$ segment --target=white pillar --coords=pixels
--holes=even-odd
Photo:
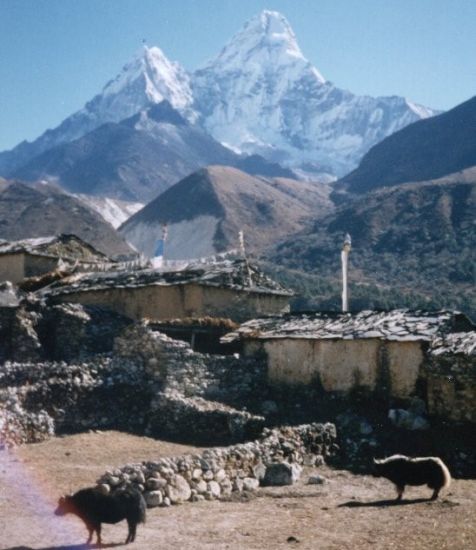
[[[348,259],[349,253],[351,249],[351,238],[349,234],[346,234],[343,246],[341,253],[342,271],[342,281],[343,285],[342,296],[342,309],[343,313],[348,311],[348,285],[347,281],[348,267]]]

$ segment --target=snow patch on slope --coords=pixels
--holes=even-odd
[[[139,202],[129,202],[111,198],[79,194],[73,195],[89,207],[97,212],[109,223],[115,228],[117,228],[129,218],[144,207],[144,204]]]
[[[217,251],[214,245],[214,239],[220,219],[213,216],[202,215],[190,220],[186,220],[168,224],[168,235],[165,247],[165,259],[173,260],[192,259],[214,255]],[[120,230],[121,235],[138,250],[149,257],[153,257],[157,242],[162,236],[162,225],[158,223],[138,223],[130,226],[126,226]]]

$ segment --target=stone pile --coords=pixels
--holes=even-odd
[[[335,426],[329,423],[325,424],[316,423],[295,427],[265,429],[261,438],[255,441],[223,448],[207,449],[200,454],[160,459],[154,462],[145,462],[138,464],[129,464],[121,468],[106,472],[98,481],[98,489],[105,493],[133,485],[142,492],[149,507],[170,505],[188,501],[210,500],[229,497],[233,492],[252,491],[258,488],[261,480],[272,478],[272,473],[268,473],[268,468],[273,471],[278,463],[294,472],[294,480],[298,478],[301,464],[317,463],[322,464],[323,458],[331,456],[337,451]]]
[[[10,447],[26,443],[39,442],[49,438],[55,433],[55,426],[53,418],[44,410],[36,412],[26,411],[17,401],[13,395],[12,398],[6,400],[0,409],[0,450]]]
[[[114,339],[131,321],[123,316],[103,308],[73,304],[48,305],[31,294],[19,294],[16,303],[0,287],[0,360],[9,360],[17,362],[39,362],[47,360],[70,361],[77,361],[97,354],[111,351]]]

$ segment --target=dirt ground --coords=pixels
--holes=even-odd
[[[407,549],[476,549],[476,480],[455,480],[436,502],[426,500],[432,493],[427,487],[407,488],[402,504],[396,505],[391,502],[395,495],[393,487],[388,481],[324,467],[317,470],[305,469],[300,483],[292,487],[260,489],[256,494],[224,502],[217,501],[185,504],[168,508],[148,509],[147,524],[139,525],[136,542],[132,546],[135,550],[164,549],[188,550],[259,549]],[[86,528],[73,516],[57,517],[52,513],[59,495],[90,485],[107,469],[138,461],[193,452],[196,448],[113,432],[104,432],[69,436],[19,448],[12,452],[0,452],[0,549],[80,550],[87,537]],[[115,525],[103,525],[104,547],[122,546],[127,533],[126,522]],[[328,481],[322,485],[306,485],[309,476],[318,473]]]

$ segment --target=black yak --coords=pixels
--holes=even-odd
[[[374,468],[373,475],[376,477],[385,477],[395,484],[397,491],[397,501],[401,500],[406,485],[427,485],[434,490],[430,500],[435,500],[438,496],[440,490],[444,487],[448,487],[451,480],[451,476],[448,469],[441,459],[434,457],[428,457],[412,458],[402,455],[394,455],[381,460],[374,460]]]
[[[135,489],[120,490],[111,495],[104,495],[94,488],[80,489],[76,494],[60,497],[55,514],[61,516],[71,512],[83,520],[90,534],[86,544],[90,544],[95,530],[97,535],[97,544],[101,544],[101,523],[107,523],[114,524],[126,518],[128,525],[128,533],[125,543],[133,542],[135,540],[137,524],[145,522],[146,514],[146,503],[141,493]]]

